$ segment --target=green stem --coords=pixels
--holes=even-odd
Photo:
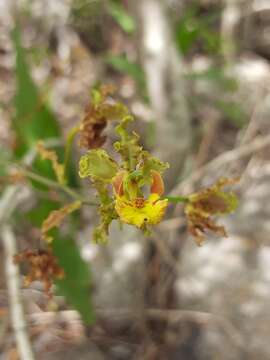
[[[177,203],[182,202],[180,203],[185,203],[189,202],[189,198],[185,196],[168,196],[164,198],[166,199],[170,202],[175,203]]]
[[[22,169],[23,174],[29,178],[49,187],[53,187],[53,188],[61,190],[67,194],[71,197],[77,200],[79,200],[83,203],[92,206],[97,206],[98,204],[94,202],[89,201],[85,201],[84,197],[83,197],[78,193],[69,187],[53,181],[28,170]]]
[[[69,131],[69,132],[67,136],[65,147],[65,151],[64,166],[64,172],[65,178],[67,178],[67,174],[68,164],[69,164],[71,151],[72,145],[74,138],[79,131],[79,125],[74,127]]]
[[[20,164],[11,162],[11,161],[6,160],[2,161],[2,158],[0,162],[4,163],[7,165],[16,166],[22,173],[24,175],[28,178],[31,179],[51,188],[57,189],[62,191],[69,195],[71,197],[82,202],[83,203],[92,206],[96,206],[99,204],[98,203],[90,201],[85,201],[85,198],[74,190],[67,186],[59,183],[35,173],[25,168]]]

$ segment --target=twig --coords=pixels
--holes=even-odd
[[[235,57],[236,50],[235,39],[235,30],[241,15],[241,11],[238,0],[224,0],[225,6],[222,13],[221,26],[222,47],[222,51],[226,65],[232,65],[233,61]]]
[[[169,17],[167,15],[169,1],[145,0],[130,1],[130,3],[134,3],[135,13],[138,18],[138,22],[140,28],[138,40],[139,49],[141,54],[141,61],[145,72],[147,91],[155,120],[156,126],[155,137],[157,140],[155,152],[157,157],[169,162],[174,162],[174,166],[166,171],[165,180],[168,189],[174,186],[177,178],[183,169],[186,157],[189,152],[191,141],[191,118],[188,110],[186,89],[184,75],[184,63],[176,48]],[[177,153],[177,161],[174,160]]]
[[[21,194],[22,190],[22,186],[18,184],[19,185],[11,185],[6,188],[2,195],[0,202],[0,226],[4,224],[9,218],[17,206],[20,201],[19,196]],[[36,153],[35,149],[28,152],[25,156],[22,161],[25,166],[29,166],[34,160],[36,155]]]
[[[203,124],[203,132],[204,134],[201,141],[199,146],[198,153],[195,160],[196,164],[196,167],[200,167],[200,166],[204,165],[208,158],[209,153],[211,150],[211,146],[215,138],[217,131],[218,130],[220,121],[219,115],[215,110],[213,111],[209,111],[209,118],[208,122]]]
[[[13,212],[17,206],[18,203],[17,198],[21,191],[21,186],[15,185],[13,186],[9,186],[5,191],[2,196],[0,204],[0,226],[5,223],[5,222],[10,216]]]
[[[99,205],[95,202],[91,201],[85,201],[85,198],[74,190],[67,186],[63,185],[48,178],[46,178],[42,176],[31,171],[25,169],[21,167],[20,170],[24,175],[30,179],[31,179],[49,187],[52,188],[56,189],[61,190],[67,194],[74,199],[82,201],[82,203],[86,204],[90,206],[95,206]]]
[[[20,290],[19,273],[18,267],[13,261],[13,256],[17,253],[16,244],[16,240],[10,226],[8,225],[3,225],[2,230],[2,237],[3,245],[5,253],[5,264],[7,283],[9,295],[11,318],[19,354],[21,360],[34,360],[34,356],[26,328],[26,323],[24,315]]]
[[[56,189],[60,190],[64,192],[74,199],[82,201],[82,203],[86,204],[90,206],[96,206],[99,204],[93,201],[86,201],[84,197],[73,189],[68,186],[64,185],[45,177],[38,174],[26,168],[20,163],[16,163],[9,161],[7,161],[3,160],[5,161],[0,161],[0,163],[9,164],[14,167],[14,166],[26,177],[37,182],[50,188]]]
[[[156,246],[161,256],[167,265],[169,265],[173,271],[177,274],[180,272],[180,265],[174,257],[170,249],[159,236],[161,236],[159,234],[155,233],[154,232],[150,238],[152,241]]]
[[[21,200],[20,195],[22,191],[22,185],[14,185],[6,188],[0,200],[0,225],[2,241],[5,254],[5,265],[6,275],[9,297],[12,324],[20,357],[23,360],[34,360],[34,357],[29,338],[27,333],[20,291],[19,273],[18,266],[13,261],[13,256],[17,253],[16,244],[16,240],[10,227],[7,223],[9,219]],[[36,153],[35,151],[31,151],[24,157],[23,162],[26,166],[31,164],[34,160]]]
[[[241,348],[245,347],[244,346],[241,336],[237,330],[230,321],[223,316],[207,312],[199,311],[176,309],[160,309],[146,308],[144,312],[148,318],[166,320],[170,323],[174,323],[182,321],[191,321],[201,325],[207,325],[210,323],[220,326],[228,336],[232,339],[235,344]],[[28,315],[28,319],[31,324],[39,324],[47,325],[56,322],[56,323],[71,322],[81,323],[82,322],[78,313],[73,310],[66,310],[59,312],[41,312]],[[98,308],[94,310],[99,318],[108,318],[113,321],[113,319],[129,319],[132,321],[136,320],[139,316],[138,312],[128,309],[104,309]]]
[[[265,108],[269,98],[268,92],[269,91],[263,88],[262,88],[258,98],[262,99],[254,105],[250,118],[250,119],[245,129],[244,128],[244,133],[240,132],[241,138],[237,139],[236,143],[236,147],[242,146],[243,145],[253,140],[258,134],[258,132],[260,129],[262,121],[261,122],[260,112]]]
[[[13,257],[17,253],[16,240],[10,226],[7,224],[12,214],[20,202],[23,186],[21,184],[9,186],[5,189],[0,201],[0,227],[3,246],[5,253],[5,263],[6,275],[9,297],[12,326],[13,327],[19,354],[21,360],[34,360],[34,356],[29,338],[27,332],[20,290],[19,272],[18,267],[13,261]],[[55,182],[40,176],[27,170],[27,166],[30,166],[34,161],[36,154],[36,149],[32,149],[25,156],[21,164],[17,165],[17,166],[25,171],[27,176],[34,180],[42,182],[50,187],[58,188],[60,189],[60,185]],[[61,189],[73,197],[78,197],[78,194],[68,187],[61,187]]]
[[[190,185],[195,182],[199,180],[206,172],[211,172],[216,170],[220,167],[231,163],[261,150],[266,147],[270,145],[270,134],[263,137],[258,137],[253,141],[249,143],[245,143],[245,144],[237,148],[224,153],[210,161],[206,165],[199,168],[189,177],[174,188],[169,195],[173,196],[178,194],[186,185]]]

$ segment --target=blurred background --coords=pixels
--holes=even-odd
[[[40,225],[50,211],[66,203],[69,197],[49,184],[36,185],[33,173],[54,180],[50,166],[31,161],[31,149],[40,138],[53,143],[61,158],[63,141],[70,129],[80,121],[89,102],[90,89],[101,84],[114,84],[117,88],[116,97],[127,105],[138,121],[135,126],[145,147],[171,165],[165,176],[166,194],[185,195],[211,184],[221,176],[229,177],[242,176],[237,188],[240,204],[235,214],[219,220],[228,229],[228,238],[208,237],[203,247],[198,247],[186,231],[186,223],[181,205],[171,206],[165,219],[148,239],[130,226],[112,226],[109,244],[96,246],[91,240],[93,227],[99,219],[94,208],[87,207],[66,221],[58,235],[63,238],[57,250],[68,270],[68,279],[54,298],[49,299],[39,282],[34,282],[28,288],[22,285],[26,270],[22,267],[19,281],[31,347],[39,359],[98,359],[123,360],[128,359],[211,360],[270,359],[270,273],[269,206],[270,186],[270,94],[270,1],[261,0],[0,0],[0,237],[0,356],[0,360],[33,359],[18,353],[9,306],[12,301],[8,293],[10,251],[40,248]],[[70,172],[71,184],[86,198],[93,199],[94,195],[87,182],[77,179],[77,162],[81,153],[75,141]],[[85,326],[75,308],[82,314],[96,313],[94,325]],[[109,125],[106,148],[110,150],[115,137]],[[30,178],[18,176],[18,168],[29,172]]]

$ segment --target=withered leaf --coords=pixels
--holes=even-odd
[[[233,193],[223,191],[222,188],[228,185],[231,185],[239,181],[239,179],[234,179],[220,178],[217,182],[210,187],[188,196],[188,201],[185,207],[185,213],[187,217],[188,227],[189,232],[195,237],[195,241],[199,246],[203,243],[205,236],[205,232],[210,231],[220,236],[227,236],[226,229],[222,226],[217,225],[211,217],[217,215],[224,215],[232,213],[237,208],[238,202],[237,196]]]
[[[48,242],[52,242],[53,238],[47,234],[50,230],[56,227],[59,227],[67,215],[80,208],[82,204],[81,201],[76,201],[63,207],[57,210],[53,210],[49,215],[43,222],[41,228],[42,238]]]
[[[29,267],[29,271],[25,278],[25,286],[29,286],[32,282],[37,280],[43,282],[45,287],[45,290],[50,297],[51,295],[50,290],[54,279],[62,279],[64,276],[64,270],[59,266],[56,258],[50,249],[43,250],[26,250],[14,256],[14,262],[19,263],[26,262]]]
[[[115,120],[119,120],[128,114],[128,110],[123,104],[119,103],[109,103],[108,96],[113,94],[115,91],[114,87],[107,85],[108,86],[103,86],[98,90],[93,91],[92,96],[92,100],[85,110],[85,114],[82,120],[80,127],[80,139],[79,143],[81,147],[88,149],[93,149],[101,147],[106,142],[106,137],[103,133],[103,131],[107,125],[108,121]]]
[[[39,141],[36,146],[38,152],[43,160],[50,160],[57,179],[60,184],[65,184],[65,174],[64,165],[59,163],[57,153],[53,150],[49,150],[44,146],[44,142],[43,141]]]

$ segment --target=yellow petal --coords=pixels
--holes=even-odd
[[[158,224],[162,219],[164,215],[168,203],[168,199],[160,200],[159,194],[151,194],[148,199],[138,198],[131,201],[127,200],[125,196],[116,197],[116,201],[115,208],[119,216],[121,221],[125,223],[137,226],[139,229],[148,224],[153,225]]]

